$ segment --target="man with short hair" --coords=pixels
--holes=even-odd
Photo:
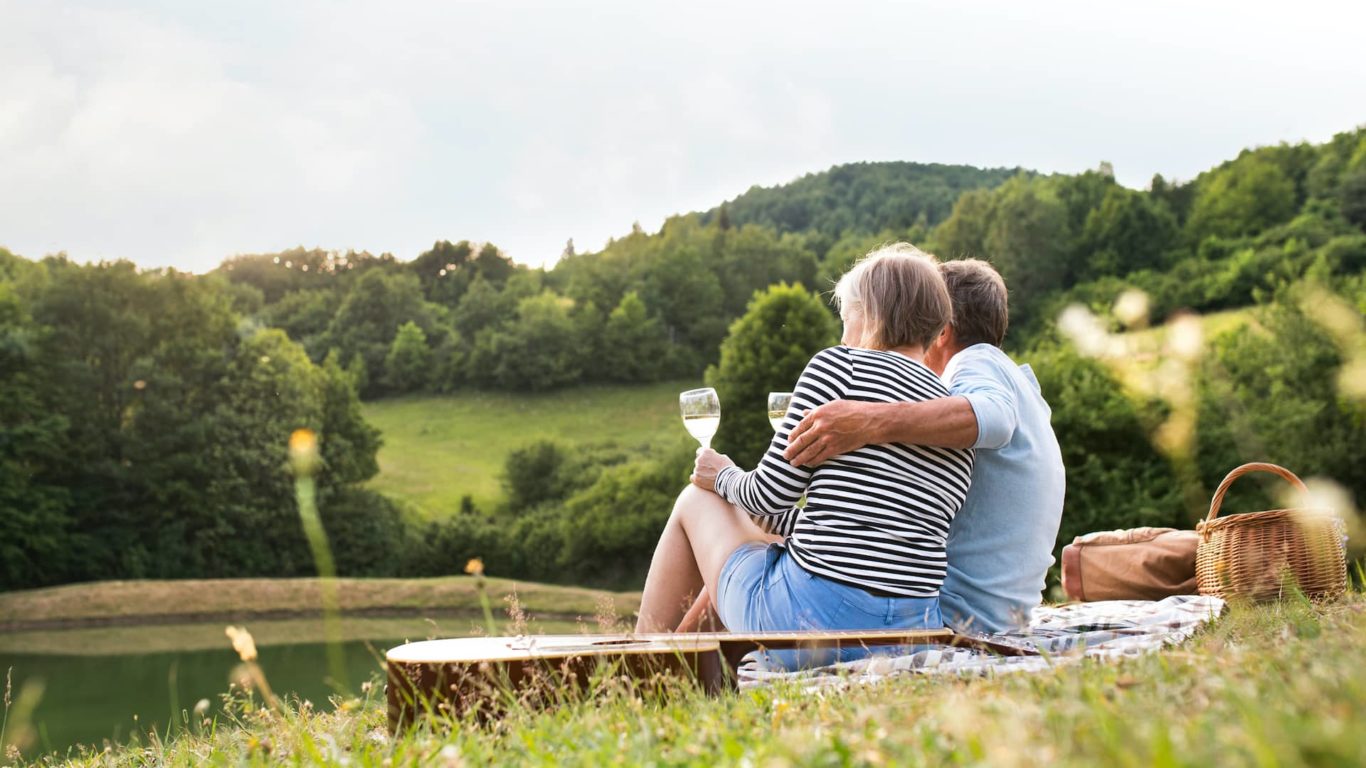
[[[947,573],[939,595],[945,622],[957,631],[996,633],[1025,624],[1041,598],[1062,513],[1065,479],[1060,450],[1050,423],[1051,412],[1028,365],[1017,366],[1000,348],[1008,325],[1007,292],[1000,275],[983,260],[961,260],[941,264],[953,305],[953,320],[925,356],[925,363],[946,381],[951,397],[912,403],[829,402],[808,414],[791,434],[785,458],[794,465],[814,465],[869,444],[895,443],[978,449],[966,501],[950,525],[947,541]]]

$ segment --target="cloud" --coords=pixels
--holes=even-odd
[[[1307,2],[1287,17],[1278,5],[1158,2],[1133,9],[1088,4],[809,2],[660,4],[644,2],[321,2],[204,4],[149,0],[121,3],[28,3],[0,0],[0,243],[31,257],[63,249],[79,259],[129,257],[143,264],[206,270],[228,255],[302,245],[387,251],[409,258],[438,239],[492,240],[523,262],[553,261],[571,235],[582,251],[628,230],[633,220],[652,228],[671,213],[709,207],[756,184],[775,184],[842,162],[895,159],[1030,167],[1070,173],[1110,159],[1123,182],[1142,186],[1154,171],[1185,179],[1253,144],[1325,138],[1366,118],[1366,65],[1355,49],[1363,8]]]
[[[84,257],[128,257],[147,263],[206,269],[234,251],[281,246],[289,231],[310,232],[341,223],[333,207],[371,203],[379,211],[403,184],[418,123],[405,103],[376,88],[341,95],[277,89],[268,81],[250,81],[231,74],[239,51],[143,15],[84,8],[56,16],[21,6],[7,8],[0,57],[0,89],[7,105],[0,136],[6,162],[0,165],[0,208],[6,212],[2,237],[48,250],[71,250]]]

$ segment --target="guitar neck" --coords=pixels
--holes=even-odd
[[[742,632],[664,633],[632,635],[633,639],[644,641],[675,642],[686,639],[707,642],[751,644],[769,648],[784,648],[802,646],[881,645],[949,644],[958,636],[948,629],[917,629],[909,630],[799,631],[746,633]]]

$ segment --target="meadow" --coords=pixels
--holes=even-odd
[[[380,472],[368,486],[416,507],[424,516],[439,519],[459,510],[462,496],[470,496],[474,504],[485,509],[503,498],[500,479],[508,453],[539,440],[553,440],[566,446],[607,445],[644,451],[673,442],[682,433],[677,397],[680,391],[703,384],[699,381],[677,381],[635,386],[582,386],[541,394],[472,391],[443,396],[418,396],[386,399],[364,403],[364,419],[382,431],[384,442],[378,454]]]
[[[386,728],[381,686],[371,684],[360,696],[339,698],[332,713],[296,700],[274,710],[241,693],[229,702],[227,718],[203,722],[186,713],[184,735],[172,740],[150,734],[130,746],[72,756],[75,765],[260,765],[284,763],[334,765],[784,765],[851,766],[912,765],[1350,765],[1366,763],[1366,741],[1359,728],[1366,716],[1366,672],[1359,662],[1366,645],[1366,599],[1355,592],[1337,603],[1319,607],[1301,599],[1259,606],[1234,606],[1224,617],[1183,646],[1119,663],[1061,664],[1048,673],[1003,675],[985,679],[904,677],[873,684],[813,689],[784,684],[709,698],[684,680],[662,694],[644,692],[623,676],[604,674],[593,690],[549,711],[515,710],[485,725],[470,721],[427,724],[394,737]]]

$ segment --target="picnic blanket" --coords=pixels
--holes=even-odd
[[[1086,658],[1117,659],[1147,654],[1187,639],[1205,624],[1219,617],[1226,605],[1218,597],[1190,595],[1169,597],[1159,601],[1124,600],[1066,604],[1061,606],[1036,608],[1028,628],[1001,634],[976,636],[1007,645],[1038,651],[1038,655],[1009,657],[972,649],[947,646],[915,646],[898,655],[882,655],[810,669],[787,671],[757,656],[738,670],[742,690],[780,680],[792,680],[816,685],[850,682],[873,682],[890,677],[909,674],[987,675],[996,673],[1042,671]]]

